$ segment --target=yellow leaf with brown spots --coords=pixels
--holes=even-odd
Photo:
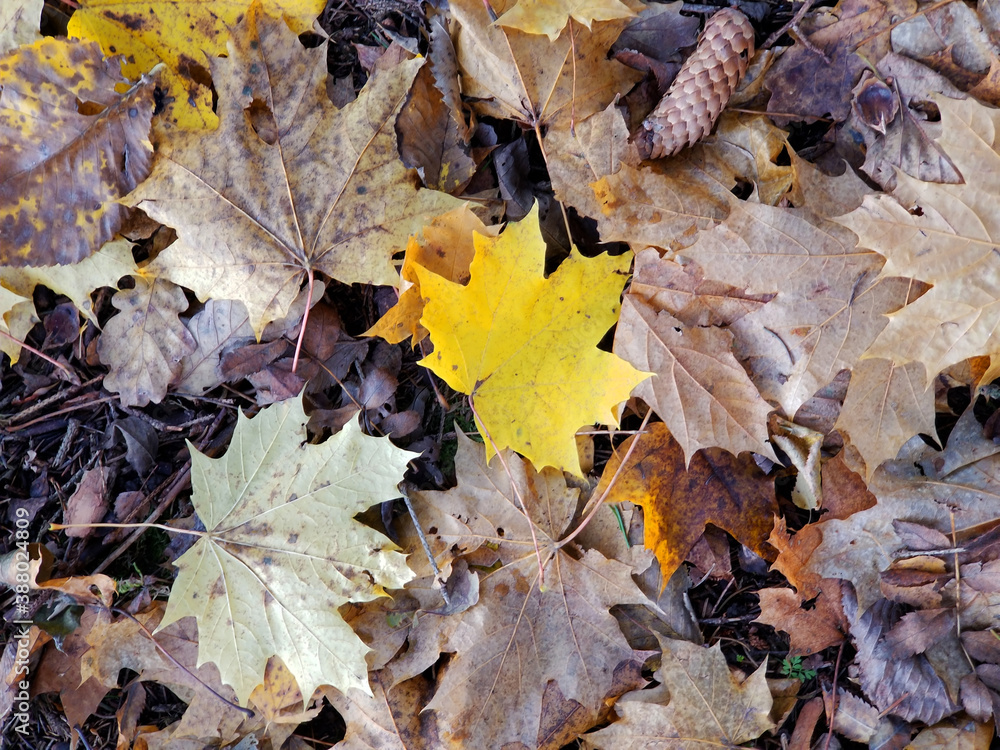
[[[230,27],[242,21],[247,11],[249,0],[82,0],[79,9],[70,17],[68,35],[98,42],[107,54],[122,54],[127,60],[122,71],[133,82],[160,62],[167,64],[160,83],[171,98],[164,114],[168,122],[184,129],[214,129],[219,122],[212,110],[212,94],[208,69],[208,58],[225,54]],[[325,0],[261,0],[264,11],[275,17],[282,17],[297,35],[311,30],[313,21],[323,9]]]
[[[117,59],[104,59],[97,44],[49,38],[19,49],[0,60],[0,143],[4,144],[0,164],[0,265],[20,266],[73,264],[87,257],[113,237],[129,211],[116,200],[130,191],[148,174],[152,149],[147,139],[152,115],[154,82],[145,79],[123,95],[116,92],[115,85],[123,82]]]
[[[236,299],[245,303],[257,337],[269,321],[284,317],[307,275],[320,272],[345,283],[399,284],[399,277],[389,259],[427,219],[462,204],[456,198],[435,191],[418,189],[416,173],[399,162],[394,123],[422,61],[414,59],[375,74],[355,101],[338,111],[326,95],[326,50],[304,50],[283,22],[268,17],[256,4],[235,31],[228,57],[213,62],[213,75],[219,95],[220,128],[211,133],[179,133],[158,151],[151,176],[125,200],[153,218],[176,229],[179,239],[156,258],[150,270],[194,291],[200,299]]]
[[[207,531],[176,563],[179,569],[159,631],[183,617],[198,618],[199,665],[209,660],[217,664],[223,682],[233,686],[242,705],[263,681],[268,658],[277,654],[293,675],[303,695],[311,696],[319,684],[330,684],[345,693],[353,687],[371,696],[364,654],[369,650],[337,611],[347,601],[364,602],[385,595],[384,588],[401,588],[412,576],[401,553],[382,535],[353,518],[373,504],[394,498],[411,454],[392,445],[387,439],[364,436],[356,419],[322,445],[307,444],[302,397],[271,406],[251,420],[241,413],[229,450],[223,458],[211,459],[189,446],[192,458],[192,502]]]

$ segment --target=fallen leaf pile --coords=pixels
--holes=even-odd
[[[1000,169],[1000,18],[993,4],[850,0],[797,13],[746,2],[757,50],[710,136],[666,159],[641,159],[642,122],[671,115],[664,95],[704,26],[690,6],[623,0],[475,0],[324,3],[317,0],[4,0],[0,16],[0,460],[7,541],[0,554],[6,624],[0,702],[3,747],[37,747],[43,736],[81,748],[506,748],[899,747],[990,748],[1000,711]]]

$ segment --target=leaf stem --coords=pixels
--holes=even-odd
[[[504,456],[494,441],[488,429],[475,408],[473,396],[469,394],[468,403],[477,423],[481,428],[501,463],[510,481],[512,490],[516,497],[521,510],[527,519],[538,564],[540,590],[544,590],[544,565],[535,530],[534,525],[531,519],[525,502]]]
[[[73,380],[76,376],[68,367],[52,358],[6,331],[0,330],[0,336],[4,337],[16,343],[22,348],[26,350],[64,372]]]
[[[66,524],[50,523],[49,530],[54,531],[76,528],[124,528],[128,529],[149,528],[157,528],[167,532],[191,535],[201,537],[207,536],[207,532],[177,528],[162,524],[154,523],[102,523],[80,524]]]
[[[302,320],[294,354],[291,372],[296,373],[305,332],[313,299],[315,277],[313,269],[310,267],[307,273],[307,296],[305,309]]]
[[[634,437],[623,459],[617,468],[608,485],[589,511],[587,511],[583,520],[575,530],[557,544],[557,549],[562,547],[571,541],[583,531],[602,506],[623,471],[637,444],[641,438],[652,414],[652,410],[648,409],[638,432]]]
[[[558,201],[563,217],[568,241],[571,248],[573,247],[573,239],[567,210],[563,201]],[[547,156],[543,142],[540,125],[537,121],[534,126],[534,130],[539,147],[546,165],[546,169],[550,169]]]

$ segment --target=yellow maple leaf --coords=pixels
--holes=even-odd
[[[501,16],[496,23],[505,26],[515,28],[530,33],[547,35],[552,42],[558,37],[571,18],[590,28],[593,21],[606,21],[636,16],[635,12],[620,0],[519,0],[516,5]]]
[[[183,129],[214,129],[219,122],[212,110],[212,93],[207,80],[208,56],[225,55],[230,27],[240,22],[247,12],[248,0],[83,0],[68,24],[68,35],[99,42],[106,54],[122,54],[127,60],[122,72],[133,81],[162,61],[168,66],[160,82],[174,100],[166,117]],[[283,17],[295,34],[307,32],[325,4],[325,0],[261,0],[263,9],[273,17]]]
[[[487,439],[487,455],[509,447],[525,455],[536,467],[551,466],[582,475],[573,434],[583,425],[595,422],[617,424],[616,408],[646,376],[616,356],[595,347],[619,315],[619,294],[627,276],[632,254],[586,259],[574,248],[570,257],[547,280],[544,276],[545,245],[539,229],[537,204],[522,222],[509,225],[498,239],[475,235],[476,253],[468,286],[462,286],[416,266],[425,305],[421,322],[429,332],[436,351],[421,362],[459,392],[470,394],[481,421],[479,429]]]

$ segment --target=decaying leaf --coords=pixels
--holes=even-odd
[[[147,138],[152,114],[154,81],[145,78],[122,95],[116,92],[115,85],[122,82],[119,58],[104,59],[97,44],[72,40],[48,38],[20,48],[0,61],[0,139],[5,145],[0,167],[0,265],[64,265],[81,261],[114,236],[129,211],[115,201],[137,186],[149,173],[152,148]]]
[[[750,676],[742,679],[732,673],[718,643],[710,649],[684,641],[662,639],[663,661],[655,676],[663,687],[656,702],[641,691],[628,694],[615,705],[621,720],[606,728],[585,737],[594,748],[612,750],[644,750],[652,747],[674,750],[702,750],[706,747],[737,747],[756,738],[775,726],[769,716],[772,700],[763,665]]]
[[[304,50],[283,22],[272,19],[255,5],[235,30],[228,57],[212,65],[219,96],[220,126],[213,134],[178,134],[159,151],[151,175],[126,201],[178,231],[179,240],[162,252],[152,264],[155,272],[194,291],[200,298],[237,299],[245,303],[258,338],[267,322],[285,316],[304,279],[318,271],[346,283],[397,284],[399,278],[388,259],[427,218],[459,205],[450,195],[415,188],[415,175],[401,164],[396,153],[395,118],[422,60],[409,60],[376,75],[355,101],[337,111],[325,92],[326,58],[324,49]],[[258,111],[258,121],[248,115]]]
[[[424,651],[433,664],[440,650],[454,653],[427,708],[437,713],[438,728],[447,747],[499,747],[509,743],[550,747],[541,731],[546,721],[543,710],[550,682],[577,709],[595,714],[605,700],[643,683],[637,671],[649,653],[630,649],[609,609],[612,603],[649,603],[630,578],[631,567],[590,550],[580,557],[554,545],[567,529],[576,510],[577,490],[569,489],[562,474],[549,467],[540,472],[508,450],[504,454],[514,482],[498,460],[488,465],[479,446],[460,436],[456,463],[459,486],[447,492],[415,492],[415,507],[422,524],[430,530],[430,542],[436,558],[454,554],[454,548],[476,553],[475,561],[500,566],[480,573],[480,599],[474,606],[451,618],[422,613],[410,641],[430,644]],[[544,563],[544,582],[539,580],[539,562],[528,521],[530,517]],[[427,664],[410,664],[409,672],[420,673]]]
[[[212,110],[212,94],[207,69],[209,58],[225,54],[230,28],[239,23],[247,11],[248,0],[83,0],[68,22],[69,36],[99,42],[107,54],[121,54],[127,58],[122,72],[133,81],[161,62],[167,64],[162,83],[173,99],[168,116],[172,123],[186,129],[215,129],[219,121]],[[297,35],[310,31],[313,21],[323,8],[323,0],[258,0],[265,11],[275,17],[284,19]]]
[[[311,695],[320,683],[346,690],[353,687],[370,694],[364,657],[367,649],[336,611],[346,601],[367,601],[384,594],[383,587],[400,588],[411,576],[402,557],[382,535],[352,519],[355,514],[395,495],[410,455],[386,440],[364,436],[355,420],[322,445],[304,444],[306,419],[300,399],[271,406],[251,421],[241,414],[229,451],[222,459],[210,459],[192,449],[193,504],[208,531],[175,563],[179,570],[160,629],[188,615],[198,618],[199,662],[213,661],[244,704],[262,679],[268,657],[279,655],[296,679],[303,695]]]
[[[606,502],[632,502],[644,507],[645,546],[656,553],[665,581],[680,566],[709,523],[728,531],[744,544],[762,553],[762,546],[771,530],[777,508],[773,487],[748,455],[737,457],[718,449],[707,449],[694,454],[688,463],[679,444],[662,423],[652,423],[643,434],[629,438],[609,461],[596,492],[601,493],[610,483],[632,441],[639,441],[611,489]]]
[[[537,467],[552,466],[580,474],[574,433],[587,423],[617,424],[616,408],[646,375],[614,355],[599,350],[595,347],[619,313],[618,297],[630,259],[630,254],[585,259],[577,250],[547,279],[543,276],[545,247],[538,225],[537,205],[521,223],[510,223],[498,239],[475,234],[476,255],[470,267],[470,282],[462,287],[416,265],[425,307],[421,323],[428,329],[436,351],[421,362],[456,390],[471,395],[482,423],[478,425],[486,440],[488,454],[510,447],[527,456]]]

